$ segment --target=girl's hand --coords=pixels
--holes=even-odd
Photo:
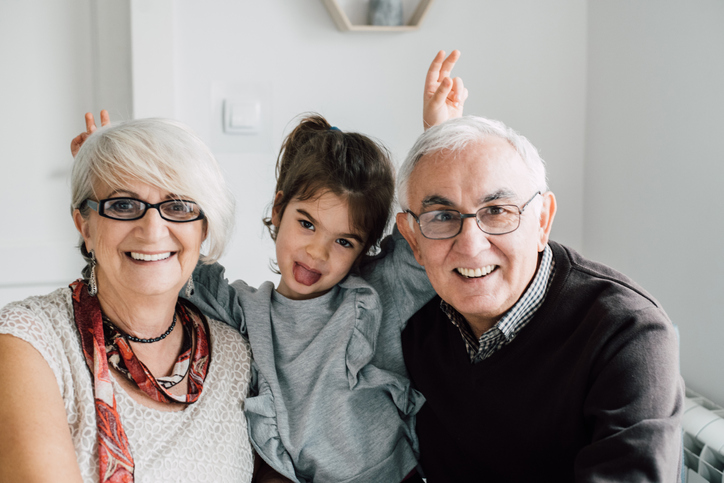
[[[446,59],[444,51],[440,51],[433,60],[430,66],[426,77],[423,104],[423,121],[425,130],[444,121],[462,116],[464,103],[468,96],[468,90],[464,87],[462,79],[458,77],[451,79],[450,74],[456,62],[460,56],[460,51],[454,50]]]
[[[88,137],[97,129],[93,114],[89,112],[85,114],[85,119],[87,131],[80,134],[71,141],[71,152],[73,157],[76,156],[80,148]],[[100,114],[101,124],[103,126],[110,124],[110,120],[108,112],[105,110],[101,110]]]

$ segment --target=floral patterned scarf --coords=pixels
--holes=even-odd
[[[201,394],[210,359],[208,331],[204,318],[195,313],[192,306],[185,301],[179,300],[176,310],[187,334],[193,333],[196,342],[185,343],[174,369],[175,376],[171,376],[172,383],[165,378],[158,382],[143,363],[136,358],[128,342],[116,328],[104,323],[98,299],[89,295],[86,283],[81,279],[71,284],[75,322],[79,332],[86,362],[93,375],[98,434],[99,470],[101,483],[133,483],[134,463],[128,440],[121,423],[112,384],[109,365],[123,373],[151,398],[160,402],[178,402],[190,404],[196,401]],[[167,390],[180,380],[178,376],[179,371],[182,378],[188,372],[188,394],[180,396],[171,394]]]

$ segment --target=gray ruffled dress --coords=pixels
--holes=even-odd
[[[240,281],[229,284],[220,265],[199,265],[194,273],[196,292],[191,301],[210,317],[227,322],[250,339],[256,372],[256,395],[245,400],[251,442],[258,453],[271,467],[296,482],[399,482],[415,467],[418,445],[415,433],[415,416],[424,402],[424,397],[410,386],[402,354],[400,336],[407,320],[435,295],[423,269],[417,264],[407,243],[396,231],[383,242],[382,254],[365,263],[357,275],[350,274],[327,294],[311,300],[291,300],[276,292],[270,281],[255,289]]]

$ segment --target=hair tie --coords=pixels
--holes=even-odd
[[[335,126],[332,126],[328,129],[331,131],[340,131],[341,133],[341,130]]]

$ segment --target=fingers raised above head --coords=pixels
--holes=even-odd
[[[425,92],[430,95],[431,95],[437,90],[438,84],[441,80],[440,75],[440,71],[442,67],[443,62],[445,58],[445,51],[440,50],[437,54],[430,65],[426,76],[425,85]]]
[[[100,111],[101,126],[106,126],[110,124],[110,118],[109,114],[107,110],[104,109]]]
[[[86,130],[89,134],[90,133],[94,132],[96,129],[95,120],[93,115],[90,111],[85,114],[85,118]]]
[[[452,80],[452,89],[453,101],[458,104],[464,103],[468,96],[468,90],[464,87],[463,78],[457,77]]]
[[[440,78],[449,77],[449,76],[461,54],[459,50],[456,49],[445,59],[441,66],[440,71]]]

